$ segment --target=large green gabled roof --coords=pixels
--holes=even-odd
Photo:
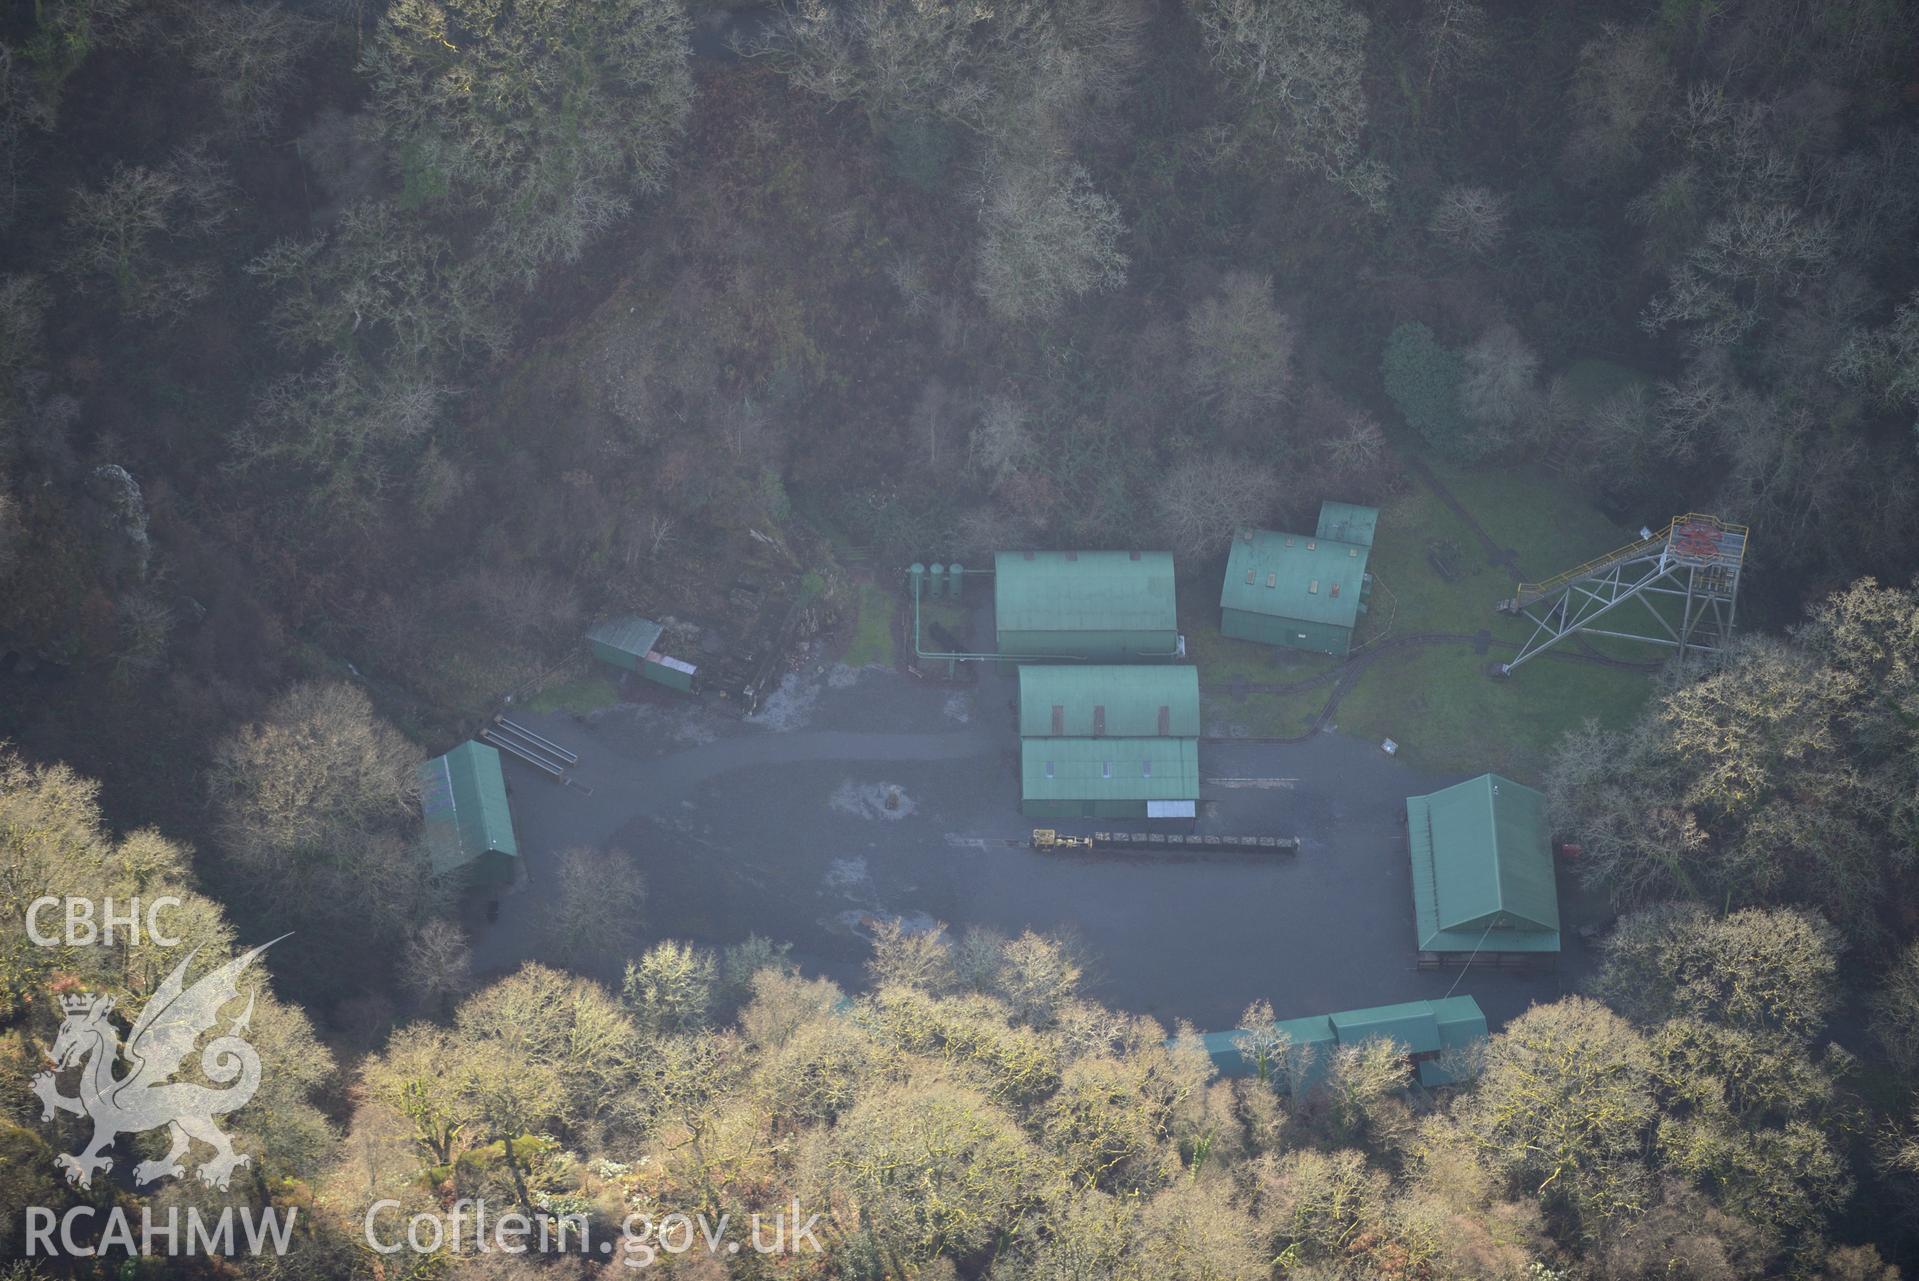
[[[1175,579],[1172,556],[1165,552],[1088,551],[999,552],[995,558],[995,604],[997,628],[1002,632],[1172,631],[1176,629]]]
[[[1271,531],[1242,529],[1234,537],[1219,601],[1224,609],[1351,628],[1355,626],[1370,548],[1360,544]]]
[[[1019,731],[1022,737],[1193,737],[1200,735],[1199,687],[1196,667],[1145,665],[1028,665],[1019,670]],[[1055,729],[1054,708],[1060,708],[1059,724]]]
[[[1424,951],[1558,951],[1560,944],[1555,875],[1543,795],[1493,773],[1430,794],[1406,799],[1418,946]]]
[[[1108,801],[1197,800],[1200,791],[1197,740],[1190,738],[1070,738],[1066,739],[1022,739],[1022,798],[1029,801],[1064,800]]]
[[[427,761],[419,767],[425,839],[433,871],[444,874],[462,869],[492,850],[513,857],[518,856],[498,750],[491,746],[470,740],[440,757]]]

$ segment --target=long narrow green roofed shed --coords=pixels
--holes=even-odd
[[[488,744],[470,741],[419,767],[425,841],[432,870],[439,875],[464,874],[480,885],[502,885],[513,881],[519,857],[498,750]]]
[[[1456,1079],[1442,1055],[1449,1050],[1460,1050],[1487,1036],[1487,1019],[1471,995],[1461,995],[1282,1021],[1274,1026],[1285,1037],[1290,1065],[1268,1063],[1268,1070],[1299,1070],[1302,1081],[1273,1080],[1277,1086],[1312,1085],[1324,1075],[1334,1048],[1361,1044],[1371,1039],[1391,1039],[1413,1058],[1422,1084],[1433,1086],[1453,1083]],[[1228,1077],[1254,1075],[1259,1067],[1245,1052],[1252,1040],[1243,1029],[1202,1034],[1202,1044],[1217,1071]]]
[[[1200,734],[1200,708],[1197,669],[1189,665],[1028,665],[1022,666],[1019,675],[1019,733],[1023,738],[1166,737],[1197,738]]]
[[[1040,659],[1115,662],[1178,658],[1181,648],[1176,619],[1174,566],[1170,553],[1115,551],[1029,551],[997,553],[995,560],[995,605],[998,651],[1007,660]]]
[[[1560,928],[1554,867],[1544,799],[1540,792],[1495,774],[1486,774],[1429,795],[1409,797],[1406,803],[1418,949],[1433,953],[1510,952],[1557,953],[1560,949]]]

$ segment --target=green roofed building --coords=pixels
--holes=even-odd
[[[1198,744],[1195,738],[1046,738],[1021,740],[1022,814],[1037,818],[1194,818],[1199,790]]]
[[[432,871],[441,876],[463,875],[480,886],[508,885],[514,878],[519,857],[499,754],[491,745],[470,741],[419,767],[425,840]]]
[[[998,653],[1008,661],[1035,659],[1054,661],[1123,662],[1180,658],[1184,648],[1177,630],[1173,560],[1169,553],[1114,551],[1032,551],[998,553],[995,558],[995,605]]]
[[[692,691],[697,678],[697,668],[692,664],[660,652],[659,642],[664,629],[661,624],[638,616],[627,616],[601,621],[585,634],[589,648],[595,658],[619,669],[637,673],[644,678],[680,691]]]
[[[1200,720],[1197,672],[1192,666],[1027,665],[1019,671],[1019,701],[1022,760],[1022,813],[1035,818],[1195,818],[1199,793],[1198,744]]]
[[[1329,500],[1322,502],[1316,532],[1317,538],[1354,544],[1370,548],[1373,544],[1379,514],[1377,508]]]
[[[1314,536],[1250,529],[1235,532],[1221,591],[1221,632],[1229,637],[1343,656],[1350,651],[1353,632],[1370,596],[1372,580],[1367,567],[1377,515],[1376,509],[1329,502],[1322,505],[1318,532]]]
[[[1447,954],[1557,953],[1561,948],[1555,874],[1543,796],[1538,791],[1490,773],[1425,796],[1409,797],[1406,802],[1418,950],[1443,958]]]
[[[1442,1056],[1447,1050],[1460,1050],[1487,1036],[1487,1021],[1472,996],[1454,996],[1277,1022],[1276,1027],[1288,1039],[1291,1067],[1304,1077],[1300,1084],[1314,1084],[1324,1073],[1334,1048],[1387,1037],[1402,1046],[1415,1065],[1422,1085],[1434,1086],[1454,1083],[1455,1078]],[[1243,1029],[1203,1034],[1202,1043],[1215,1068],[1225,1077],[1257,1075],[1258,1065],[1245,1053]],[[1295,1083],[1275,1078],[1275,1084],[1284,1087]],[[1268,1063],[1269,1077],[1281,1066]]]
[[[1194,666],[1130,666],[1026,665],[1019,671],[1019,731],[1022,738],[1170,737],[1197,738],[1200,734],[1199,684]]]

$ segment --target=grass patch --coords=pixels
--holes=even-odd
[[[1564,371],[1567,387],[1584,405],[1595,405],[1613,393],[1636,383],[1648,383],[1652,381],[1637,370],[1600,358],[1585,358],[1573,362]]]
[[[959,642],[959,650],[963,652],[982,652],[993,649],[994,638],[988,637],[983,641],[974,635],[973,611],[967,604],[954,602],[949,598],[934,599],[922,598],[919,609],[920,627],[919,645],[928,653],[943,650],[942,642],[934,629],[938,628]],[[905,607],[910,611],[910,601]]]
[[[619,689],[617,682],[607,675],[594,671],[543,688],[528,698],[525,704],[535,712],[568,712],[581,715],[618,703]]]
[[[1506,681],[1484,675],[1487,659],[1466,646],[1425,647],[1380,656],[1343,699],[1332,723],[1340,732],[1371,742],[1391,737],[1400,743],[1400,755],[1419,768],[1439,772],[1495,770],[1522,782],[1538,783],[1549,755],[1564,733],[1590,716],[1614,728],[1628,723],[1651,692],[1651,681],[1644,673],[1542,658]]]
[[[1280,738],[1304,733],[1330,691],[1330,681],[1302,692],[1279,694],[1253,690],[1236,696],[1228,692],[1236,685],[1263,686],[1290,684],[1330,673],[1341,664],[1335,657],[1265,645],[1223,636],[1219,631],[1218,574],[1224,565],[1215,565],[1182,583],[1178,621],[1187,646],[1187,661],[1196,665],[1201,673],[1203,722],[1207,733]]]
[[[857,667],[871,664],[890,666],[894,663],[894,646],[892,628],[896,599],[892,593],[871,584],[864,584],[858,588],[858,610],[851,642],[843,660],[847,665]]]
[[[1252,693],[1237,697],[1201,689],[1202,723],[1206,734],[1227,737],[1295,737],[1306,733],[1329,694],[1329,684],[1308,691],[1289,694]]]
[[[1486,655],[1461,641],[1382,651],[1352,683],[1330,723],[1340,731],[1364,740],[1397,739],[1410,763],[1435,772],[1497,771],[1535,783],[1560,736],[1590,716],[1611,727],[1628,723],[1654,690],[1648,674],[1543,656],[1504,681],[1484,675],[1485,667],[1531,635],[1532,625],[1494,608],[1513,591],[1515,575],[1493,560],[1470,526],[1421,482],[1383,507],[1370,564],[1377,588],[1354,641],[1359,651],[1398,638],[1434,632],[1469,638],[1484,630],[1494,643]],[[1435,462],[1432,469],[1501,548],[1516,549],[1522,571],[1543,578],[1631,542],[1637,531],[1620,528],[1596,511],[1578,490],[1541,469],[1471,470]],[[1199,665],[1208,731],[1286,737],[1304,732],[1331,692],[1331,682],[1291,693],[1231,692],[1235,683],[1276,686],[1339,667],[1339,660],[1232,640],[1218,635],[1216,565],[1181,603],[1190,659]],[[1595,639],[1595,652],[1642,661],[1663,655],[1655,647]],[[1451,579],[1438,572],[1429,553],[1436,544],[1453,548]]]
[[[1564,571],[1636,540],[1637,529],[1616,525],[1590,505],[1581,489],[1538,467],[1471,470],[1435,462],[1431,469],[1501,547],[1517,551],[1520,570],[1534,580]]]
[[[1510,594],[1511,583],[1505,569],[1492,565],[1470,527],[1425,486],[1419,484],[1383,507],[1367,569],[1375,576],[1377,601],[1361,624],[1355,643],[1362,646],[1376,637],[1435,631],[1470,634],[1489,626],[1495,617],[1493,606],[1501,596]],[[1429,552],[1436,543],[1449,545],[1457,578],[1449,582],[1433,565]]]

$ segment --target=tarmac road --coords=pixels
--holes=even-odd
[[[889,670],[812,666],[790,677],[757,717],[745,720],[672,695],[587,716],[517,714],[515,718],[581,755],[569,788],[508,757],[506,768],[526,874],[475,938],[476,966],[499,973],[536,954],[553,855],[575,844],[623,849],[650,886],[644,938],[678,937],[717,947],[755,933],[790,942],[801,967],[857,987],[868,948],[861,929],[875,919],[1065,933],[1078,939],[1088,958],[1088,994],[1113,1006],[1210,1029],[1231,1026],[1247,1003],[1265,997],[1282,1018],[1444,995],[1458,981],[1497,1024],[1570,985],[1582,962],[1570,927],[1559,972],[1531,975],[1416,971],[1403,799],[1458,780],[1415,772],[1372,746],[1326,732],[1302,743],[1204,743],[1200,763],[1206,779],[1271,780],[1270,786],[1206,783],[1198,830],[1302,836],[1299,853],[1196,861],[1042,854],[1019,845],[1035,824],[1019,816],[1013,680],[990,672],[969,688],[923,683]],[[625,957],[607,957],[595,970],[616,982]],[[1073,832],[1118,825],[1088,821],[1057,825]]]

